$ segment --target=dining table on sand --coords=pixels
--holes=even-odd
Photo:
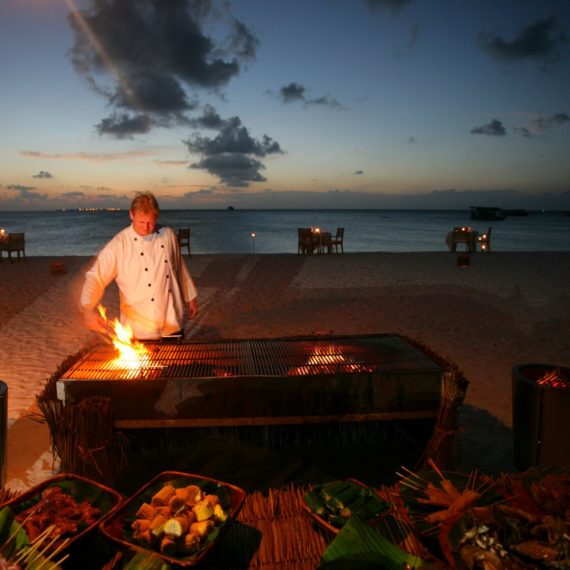
[[[325,231],[321,231],[318,227],[315,232],[315,238],[317,254],[331,253],[331,246],[332,236],[331,232]]]
[[[455,252],[457,249],[457,245],[462,244],[466,245],[466,250],[470,253],[475,253],[476,251],[477,238],[480,233],[469,226],[455,226],[447,235],[445,240],[448,247],[451,252]]]
[[[318,227],[316,228],[308,228],[305,230],[300,230],[299,239],[300,239],[299,250],[306,255],[330,253],[332,252],[332,234],[328,231],[323,231]]]

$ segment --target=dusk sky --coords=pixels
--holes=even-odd
[[[0,0],[0,76],[2,81],[0,115],[0,210],[44,210],[85,207],[127,207],[136,190],[155,192],[162,208],[428,208],[467,208],[471,205],[570,210],[570,0],[278,0]]]

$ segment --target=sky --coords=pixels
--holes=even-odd
[[[162,208],[399,208],[464,209],[472,205],[570,211],[570,1],[561,0],[0,0],[0,211],[39,210],[92,207],[128,207],[137,190],[155,193]]]

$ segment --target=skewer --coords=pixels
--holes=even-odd
[[[27,550],[23,549],[19,551],[14,560],[15,562],[19,562],[33,555],[33,553],[37,551],[41,545],[41,544],[50,533],[54,527],[50,526],[45,529],[35,538],[31,546],[31,549]]]
[[[435,463],[430,457],[428,460],[428,462],[429,464],[440,477],[440,478],[445,480],[446,479],[442,472],[440,470]]]
[[[35,570],[40,570],[43,566],[53,559],[56,555],[60,553],[62,549],[66,546],[70,539],[69,538],[63,539],[56,549],[48,555],[44,554],[51,546],[55,541],[59,539],[59,536],[56,536],[46,547],[43,552],[44,558],[45,556],[45,561],[40,564]],[[61,565],[62,562],[70,556],[68,552],[62,559],[57,562],[57,565]]]
[[[425,489],[424,488],[416,484],[410,480],[404,477],[400,473],[396,472],[397,476],[403,477],[400,481],[401,484],[413,490],[418,491],[422,491]]]
[[[402,469],[408,473],[411,476],[417,479],[426,484],[426,485],[430,483],[430,482],[422,477],[418,474],[412,471],[404,466],[401,466],[401,470]]]
[[[421,491],[425,490],[421,487],[414,485],[409,481],[406,479],[402,479],[400,482],[401,485],[404,485],[404,487],[408,487],[408,489],[412,489],[414,491]]]
[[[34,569],[36,570],[41,570],[47,563],[52,562],[52,557],[51,555],[47,557],[46,557],[44,562],[42,562],[39,566]],[[69,558],[70,554],[68,552],[67,554],[57,561],[53,561],[57,566],[61,566],[63,562]]]

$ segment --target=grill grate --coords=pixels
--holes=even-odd
[[[119,361],[115,349],[110,345],[99,345],[64,373],[63,379],[89,380],[182,379],[225,377],[271,377],[329,375],[334,374],[439,370],[439,366],[420,351],[396,335],[368,335],[360,336],[283,338],[279,339],[248,339],[185,341],[177,343],[163,342],[146,342],[148,354],[140,359],[138,367],[132,369]]]

